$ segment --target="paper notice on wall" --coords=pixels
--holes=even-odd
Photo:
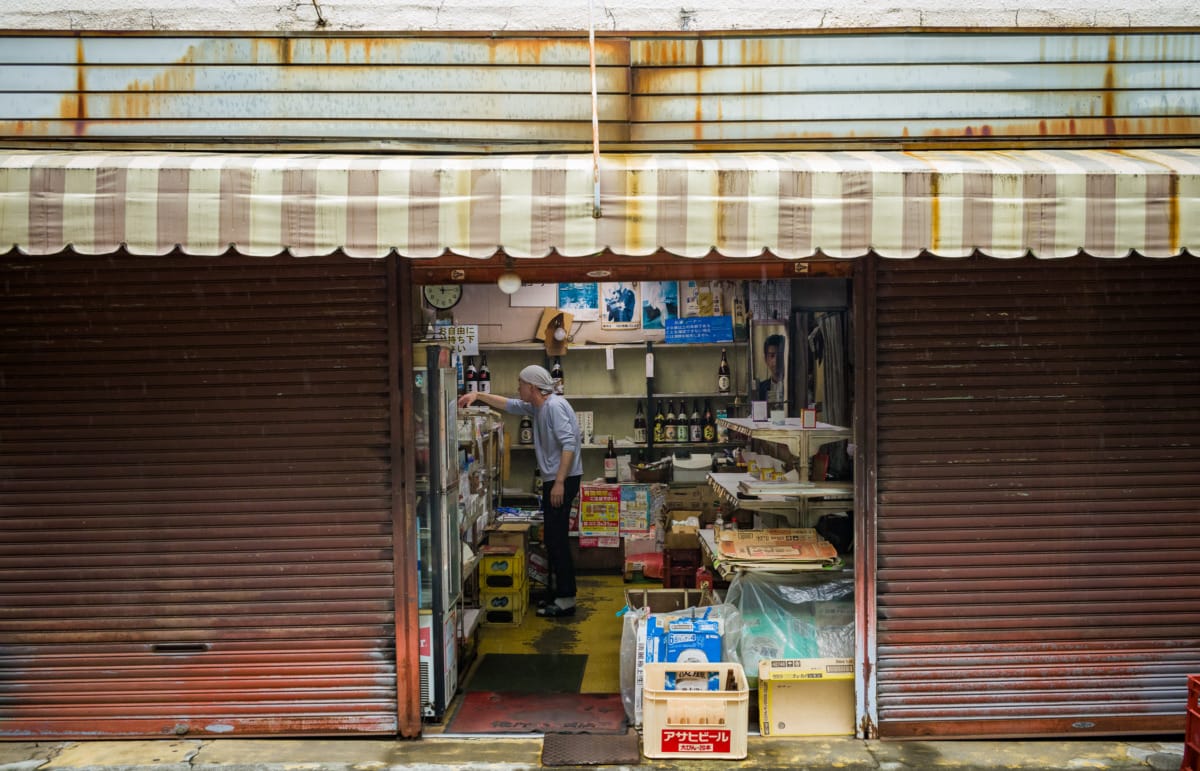
[[[621,485],[590,484],[581,486],[580,493],[580,519],[579,523],[580,545],[585,546],[584,538],[597,538],[597,546],[619,546],[621,489]]]

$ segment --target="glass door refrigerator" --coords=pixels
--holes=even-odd
[[[462,576],[462,549],[459,521],[459,452],[457,430],[457,371],[450,363],[450,349],[432,345],[417,349],[414,358],[414,408],[418,449],[417,515],[418,519],[418,568],[420,576],[420,658],[422,711],[425,718],[440,721],[456,691],[458,678],[458,637]]]

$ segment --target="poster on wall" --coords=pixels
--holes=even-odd
[[[754,319],[751,323],[751,343],[753,347],[751,359],[751,377],[754,390],[751,399],[766,402],[770,405],[784,405],[788,400],[787,382],[788,378],[788,332],[786,322],[772,320],[765,321]]]
[[[680,317],[704,317],[724,315],[721,287],[719,282],[689,280],[680,282]]]
[[[661,330],[665,329],[667,322],[678,317],[678,283],[674,281],[650,281],[641,283],[642,295],[642,328],[648,330]]]
[[[596,321],[600,319],[599,306],[599,289],[595,282],[589,283],[558,283],[557,309],[571,313],[575,321]]]
[[[622,329],[637,329],[641,327],[640,315],[639,282],[606,282],[600,284],[600,292],[603,305],[603,315],[601,319],[601,328],[613,330]]]

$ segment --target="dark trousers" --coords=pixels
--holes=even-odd
[[[547,552],[553,597],[572,598],[576,596],[576,583],[569,537],[569,524],[571,508],[579,492],[582,476],[571,476],[564,480],[564,495],[562,505],[557,507],[551,505],[550,498],[554,480],[543,482],[542,503],[544,522],[544,532],[543,537]]]

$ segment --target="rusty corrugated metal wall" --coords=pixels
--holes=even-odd
[[[812,146],[937,145],[1001,146],[1105,142],[1193,144],[1200,133],[1200,32],[834,32],[786,34],[711,34],[600,35],[596,50],[599,134],[604,149],[722,149]],[[85,34],[80,35],[19,34],[0,37],[0,138],[28,144],[47,140],[179,142],[193,146],[274,143],[337,144],[341,149],[523,151],[552,147],[590,151],[592,136],[588,36],[329,36]]]
[[[389,261],[157,257],[24,259],[11,253],[3,259],[0,479],[0,670],[0,725],[4,736],[233,735],[358,732],[395,734],[398,728],[393,519],[396,515],[390,369],[397,369]]]
[[[1200,261],[1190,258],[1166,261],[1074,259],[1059,261],[972,259],[871,262],[876,288],[874,424],[867,429],[877,460],[876,666],[878,723],[880,737],[1077,735],[1182,731],[1187,673],[1200,670],[1200,308]]]

